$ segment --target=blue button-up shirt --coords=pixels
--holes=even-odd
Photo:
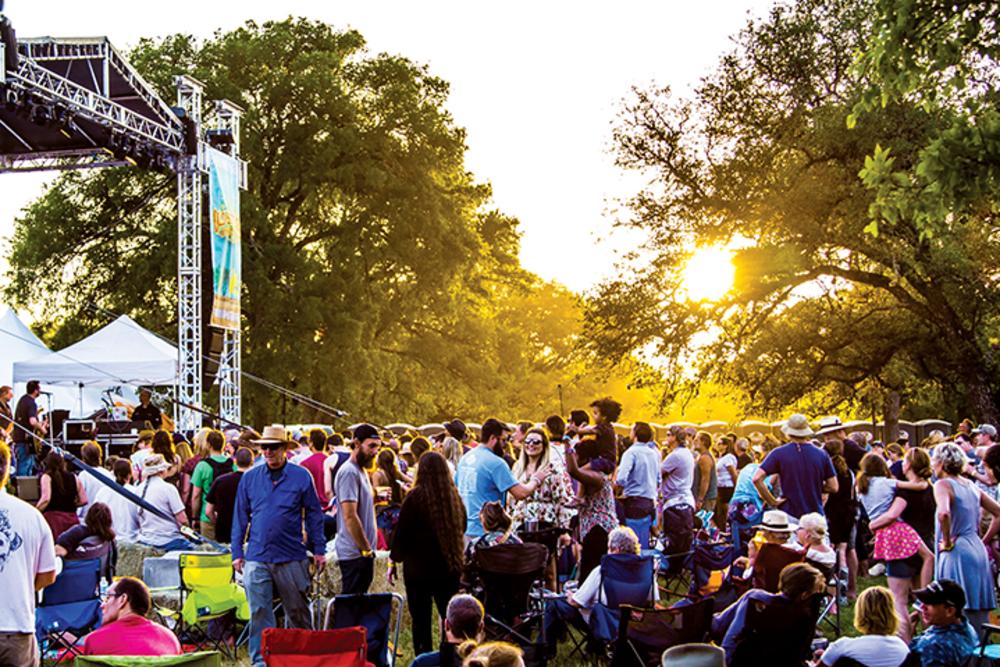
[[[302,524],[304,519],[312,554],[325,555],[325,544],[322,513],[310,473],[302,467],[286,462],[276,482],[272,482],[270,471],[267,465],[258,466],[243,474],[238,486],[232,528],[232,555],[234,560],[244,558],[250,561],[278,563],[307,559],[307,546],[302,539]],[[244,550],[243,540],[249,523],[249,532]]]
[[[919,653],[923,665],[943,666],[956,665],[963,665],[976,649],[978,644],[978,639],[974,630],[969,622],[963,617],[958,622],[947,625],[931,626],[922,634],[914,638],[911,644],[911,649]]]
[[[660,459],[659,451],[655,443],[646,443],[636,442],[626,449],[622,455],[617,474],[616,482],[623,487],[623,496],[628,497],[641,497],[656,501],[659,477]]]

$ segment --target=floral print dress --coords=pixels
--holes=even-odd
[[[557,527],[568,528],[571,518],[577,513],[571,506],[574,496],[565,463],[556,455],[550,456],[551,473],[531,496],[513,503],[512,512],[512,519],[516,529],[527,523],[538,523],[543,522]],[[525,485],[531,479],[531,475],[524,471],[519,482]]]

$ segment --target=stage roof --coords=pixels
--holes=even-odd
[[[59,38],[44,37],[20,40],[18,44],[20,63],[16,71],[6,73],[0,116],[0,152],[1,168],[21,164],[26,168],[83,167],[126,164],[126,158],[158,162],[152,166],[166,166],[167,159],[184,152],[183,124],[173,111],[121,56],[105,37],[83,38]],[[62,157],[60,164],[45,163]]]

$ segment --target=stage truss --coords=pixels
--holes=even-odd
[[[177,108],[168,106],[105,38],[43,38],[18,40],[16,69],[5,66],[11,42],[0,43],[0,172],[66,170],[113,166],[135,166],[174,172],[178,181],[178,381],[175,392],[179,403],[202,407],[203,330],[202,299],[212,297],[202,293],[202,228],[207,166],[208,129],[228,139],[214,146],[240,160],[240,189],[246,189],[246,163],[239,159],[240,108],[229,101],[217,101],[211,108],[210,124],[203,117],[203,85],[189,76],[176,76]],[[225,331],[219,369],[220,415],[230,422],[241,423],[241,360],[239,331]],[[195,429],[202,423],[199,412],[176,404],[175,417],[179,429]]]

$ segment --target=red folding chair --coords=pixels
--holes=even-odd
[[[373,667],[366,659],[367,645],[366,632],[364,626],[330,630],[314,630],[275,628],[266,628],[262,634],[262,654],[266,665],[277,667]]]

